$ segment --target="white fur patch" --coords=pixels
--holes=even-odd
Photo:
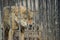
[[[27,26],[27,20],[21,19],[21,25],[23,26]]]
[[[20,21],[22,26],[27,26],[27,20],[21,19]],[[15,15],[15,20],[18,24],[19,22],[19,21],[17,17]]]

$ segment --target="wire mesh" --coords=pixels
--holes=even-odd
[[[12,40],[22,40],[21,37],[21,17],[20,13],[21,15],[20,10],[21,8],[20,7],[21,5],[25,7],[26,7],[26,15],[28,15],[29,11],[28,13],[29,8],[31,13],[32,11],[33,15],[33,20],[34,24],[32,24],[32,27],[29,27],[28,23],[27,26],[27,27],[24,32],[24,38],[22,39],[27,40],[59,40],[58,35],[59,37],[58,33],[58,29],[59,31],[58,26],[58,12],[57,8],[58,10],[57,5],[57,0],[2,0],[2,11],[1,9],[2,13],[2,21],[3,23],[1,24],[4,24],[4,16],[5,14],[4,13],[6,12],[3,12],[5,6],[6,8],[8,6],[9,13],[10,21],[10,26],[9,24],[10,28],[9,31],[11,28],[11,33],[13,29],[12,28],[12,27],[14,23],[14,21],[13,21],[15,17],[13,15],[12,10],[13,12],[12,8],[13,6],[17,6],[18,10],[18,19],[19,17],[18,22],[19,20],[18,27],[19,29],[18,30],[20,31],[16,32],[18,35],[18,39],[13,39],[14,37],[12,34]],[[2,39],[5,40],[8,40],[8,38],[6,39],[5,36],[6,38],[5,34],[6,36],[5,31],[7,30],[3,29],[3,35]],[[5,27],[4,25],[2,26]],[[22,9],[22,11],[23,11],[23,10]],[[12,18],[12,16],[13,16],[13,17]],[[24,25],[24,24],[23,23],[23,25]],[[16,30],[15,29],[15,31],[16,31]]]

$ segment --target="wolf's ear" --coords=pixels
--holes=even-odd
[[[33,12],[30,12],[29,14],[30,18],[33,18]]]

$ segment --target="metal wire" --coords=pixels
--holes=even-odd
[[[21,4],[23,5],[23,0],[21,0]]]
[[[1,7],[1,23],[2,21],[3,22],[3,18],[2,20],[3,17],[3,13],[2,15],[3,11],[3,0],[2,0]],[[4,30],[3,32],[4,28],[2,31],[2,40],[4,40]],[[3,26],[2,25],[2,27],[3,27]],[[3,24],[3,23],[2,23],[2,24]]]
[[[21,26],[20,21],[21,16],[20,13],[20,0],[17,1],[18,8],[18,12],[19,24],[18,23],[19,27],[19,40],[21,40],[21,29],[20,24]]]
[[[58,10],[57,9],[59,9],[57,8],[57,0],[37,0],[38,2],[37,2],[38,4],[37,4],[38,5],[39,23],[40,25],[39,25],[39,31],[41,31],[42,34],[41,36],[41,40],[60,40],[58,39],[59,37],[58,37],[58,27],[60,26],[58,25]],[[19,24],[18,25],[19,25],[19,40],[21,40],[21,36],[20,35],[21,35],[21,28],[20,28],[21,23],[20,22],[21,15],[20,15],[20,3],[21,3],[21,5],[23,5],[24,6],[24,3],[23,2],[27,2],[25,3],[26,5],[25,6],[26,6],[26,12],[27,14],[26,15],[28,15],[28,8],[29,8],[29,5],[30,5],[30,9],[32,9],[34,12],[33,13],[34,14],[33,17],[34,17],[34,21],[35,21],[35,23],[34,26],[32,27],[31,31],[29,30],[29,25],[27,26],[27,29],[25,33],[25,35],[28,35],[24,37],[27,38],[26,40],[29,40],[30,39],[29,36],[31,32],[31,40],[37,40],[37,37],[35,37],[37,33],[37,24],[36,24],[36,19],[37,19],[36,16],[38,16],[38,15],[36,15],[37,13],[35,13],[36,12],[36,0],[17,0],[17,6],[18,6],[18,18],[19,18]],[[10,8],[9,8],[9,15],[10,15],[10,29],[12,29],[12,20],[11,19],[12,19],[12,14],[11,14],[11,6],[12,6],[12,3],[11,2],[12,2],[12,0],[8,1],[9,3],[6,4],[6,5],[3,4],[3,0],[2,0],[2,8],[1,11],[2,11],[2,13],[3,13],[3,6],[8,6],[9,5]],[[5,38],[4,38],[4,35],[5,35],[3,31],[3,35],[2,35],[3,36],[2,39],[4,40]],[[40,29],[42,27],[42,32]],[[13,40],[13,36],[12,36],[12,40]],[[55,22],[57,22],[56,25]],[[27,3],[29,2],[30,4]],[[3,29],[3,30],[5,30]],[[40,36],[38,35],[40,37]],[[15,0],[16,1],[16,0]],[[30,2],[29,1],[30,1]],[[3,14],[4,15],[4,14]],[[3,18],[3,17],[2,17]],[[58,26],[57,26],[58,25]],[[34,28],[33,28],[34,27]],[[28,30],[28,31],[27,30]],[[55,32],[56,31],[56,32]],[[35,39],[34,39],[35,38]]]

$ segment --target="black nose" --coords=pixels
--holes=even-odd
[[[29,25],[29,29],[31,30],[32,29],[32,25]]]
[[[29,25],[29,27],[32,27],[32,25]]]

